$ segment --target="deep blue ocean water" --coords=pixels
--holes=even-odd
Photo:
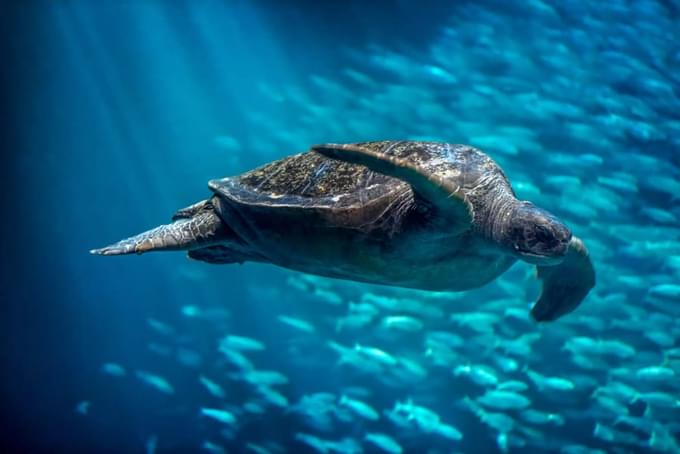
[[[0,15],[3,175],[2,269],[0,285],[2,350],[0,447],[6,452],[385,452],[365,438],[368,433],[388,434],[406,452],[680,452],[680,3],[673,1],[546,2],[464,1],[298,2],[238,1],[54,1],[2,1]],[[539,325],[527,319],[527,311],[539,290],[530,265],[519,263],[489,286],[464,293],[430,293],[314,277],[263,264],[215,266],[189,260],[180,252],[109,258],[89,255],[87,251],[168,221],[175,210],[208,197],[207,180],[239,173],[322,142],[352,142],[378,139],[425,139],[475,145],[502,164],[518,195],[556,213],[588,246],[597,271],[597,286],[577,311],[554,323]],[[478,404],[485,393],[510,380],[525,383],[529,409],[494,409]],[[235,358],[219,351],[220,340],[229,334],[255,339],[267,347]],[[367,417],[342,400],[343,394],[375,409],[378,419]],[[200,407],[227,410],[236,421],[221,422],[200,413]],[[385,317],[410,316],[404,329],[389,329]],[[392,359],[378,359],[355,345],[378,348]],[[247,382],[247,370],[278,371]],[[442,435],[441,423],[454,427],[463,437]],[[224,396],[202,384],[201,377],[221,386]],[[296,328],[280,316],[303,320]],[[262,386],[266,378],[285,382]]]

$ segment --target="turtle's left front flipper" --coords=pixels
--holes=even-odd
[[[531,310],[532,317],[537,321],[552,321],[574,310],[583,300],[596,283],[595,271],[587,250],[580,238],[572,237],[565,259],[560,264],[553,266],[537,266],[537,276],[542,283],[542,292],[538,300]]]
[[[436,146],[429,149],[417,143],[406,141],[392,141],[383,149],[379,146],[380,142],[364,144],[323,144],[311,146],[311,150],[328,158],[365,166],[372,171],[399,179],[411,185],[414,191],[430,202],[453,222],[448,223],[451,230],[456,226],[468,225],[472,220],[472,209],[466,198],[465,194],[456,178],[450,178],[447,173],[460,174],[453,171],[455,166],[446,163]],[[404,146],[404,150],[398,155],[390,152],[398,146]],[[435,161],[440,166],[432,166]]]

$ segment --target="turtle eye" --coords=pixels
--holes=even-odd
[[[542,243],[551,243],[555,240],[553,236],[548,229],[540,225],[539,224],[536,228],[535,235],[537,242]]]

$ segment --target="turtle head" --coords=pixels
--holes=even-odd
[[[566,255],[572,235],[568,227],[551,214],[528,202],[523,201],[518,203],[507,222],[506,228],[503,237],[503,242],[512,249],[513,253],[521,259],[530,263],[538,265],[554,265],[560,263]]]

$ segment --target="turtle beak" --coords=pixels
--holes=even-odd
[[[572,238],[572,234],[568,227],[560,223],[554,226],[554,235],[555,241],[557,245],[554,250],[556,255],[560,257],[564,257],[567,253]]]

